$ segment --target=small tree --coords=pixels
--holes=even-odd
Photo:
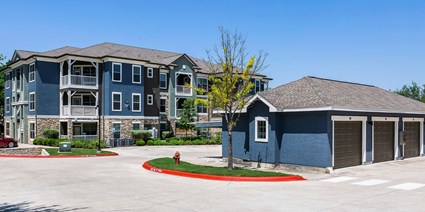
[[[207,100],[199,99],[195,100],[197,104],[201,103],[211,108],[221,110],[227,124],[228,160],[228,169],[233,169],[232,133],[233,129],[238,123],[241,111],[246,105],[249,98],[247,98],[255,85],[251,82],[252,76],[266,68],[265,61],[267,54],[261,51],[255,56],[248,57],[245,44],[246,38],[236,31],[232,33],[220,26],[221,42],[219,47],[215,47],[212,53],[207,50],[208,58],[206,62],[213,74],[209,77],[210,89]],[[208,92],[201,89],[196,90],[201,93]]]
[[[195,125],[193,124],[194,120],[194,116],[195,118],[197,114],[196,108],[194,103],[195,101],[193,98],[189,98],[184,101],[182,107],[183,107],[180,114],[180,118],[176,121],[176,126],[181,129],[184,129],[186,132],[186,139],[187,137],[187,131],[195,129]]]

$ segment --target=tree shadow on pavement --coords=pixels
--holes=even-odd
[[[62,207],[59,205],[53,205],[43,206],[45,205],[39,206],[31,206],[31,202],[23,202],[19,203],[0,203],[0,211],[6,212],[25,211],[49,212],[54,211],[76,211],[86,209],[90,208],[88,207],[82,207],[76,208],[66,207]]]

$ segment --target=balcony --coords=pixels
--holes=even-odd
[[[69,106],[65,105],[62,108],[62,115],[65,116],[96,116],[98,115],[96,106],[91,106],[73,105]],[[71,107],[71,109],[69,112],[69,107]],[[69,113],[70,111],[70,115]]]
[[[70,77],[67,75],[60,77],[62,78],[62,82],[61,86],[64,87],[82,87],[93,88],[97,88],[97,77],[93,76],[75,75],[71,75]]]
[[[176,94],[179,95],[191,95],[192,93],[192,89],[184,85],[176,85]]]

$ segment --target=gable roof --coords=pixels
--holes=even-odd
[[[303,78],[275,88],[270,90],[258,93],[257,95],[262,97],[265,102],[274,106],[276,111],[321,110],[337,110],[375,112],[393,112],[402,113],[425,114],[425,103],[402,96],[397,94],[374,86],[355,83],[332,80],[308,76]]]
[[[66,55],[70,55],[88,57],[96,58],[113,57],[126,59],[130,59],[149,62],[150,63],[168,66],[174,66],[173,62],[182,57],[184,57],[190,62],[194,64],[198,72],[205,73],[211,73],[210,66],[204,60],[184,54],[145,48],[131,46],[107,42],[96,44],[85,48],[81,48],[68,46],[44,52],[37,52],[21,50],[16,50],[15,54],[19,55],[19,59],[27,59],[33,56],[40,56],[57,58]],[[266,78],[263,74],[255,74],[263,77],[267,80],[271,80],[271,78]]]

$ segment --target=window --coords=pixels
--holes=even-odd
[[[5,109],[6,113],[9,113],[10,111],[10,99],[8,96],[5,101]]]
[[[113,63],[113,72],[112,81],[119,82],[120,82],[122,81],[121,77],[122,79],[122,65],[118,63]]]
[[[5,75],[5,81],[6,79],[5,84],[5,88],[8,89],[10,88],[10,74],[9,73]]]
[[[112,127],[113,137],[115,139],[120,138],[120,123],[113,123]]]
[[[160,88],[163,89],[167,89],[167,73],[161,73],[160,76]]]
[[[120,92],[112,92],[112,111],[121,111],[121,103],[122,99],[121,94]]]
[[[141,129],[140,125],[142,124],[139,122],[133,122],[132,126],[132,130],[140,130]]]
[[[133,64],[132,80],[133,84],[134,83],[140,84],[141,82],[141,66],[134,66]]]
[[[207,94],[205,93],[208,92],[208,79],[206,78],[198,78],[198,88],[202,88],[204,92],[202,95],[203,95]]]
[[[29,110],[31,111],[35,111],[35,92],[33,92],[29,94]]]
[[[140,112],[141,110],[141,94],[132,94],[132,111],[135,112]]]
[[[12,91],[15,91],[16,89],[16,84],[15,79],[16,81],[15,77],[16,75],[16,71],[12,71],[11,74],[11,79]]]
[[[199,103],[198,105],[197,103],[197,113],[207,113],[207,106],[203,104]]]
[[[153,68],[147,68],[147,77],[149,78],[153,78]]]
[[[147,95],[147,105],[153,105],[153,95]]]
[[[96,106],[96,97],[90,94],[91,95],[83,95],[82,98],[82,102],[83,104],[81,105],[92,106]]]
[[[30,139],[35,139],[36,135],[35,127],[35,123],[30,123]]]
[[[262,91],[261,90],[261,81],[257,79],[255,81],[255,93]]]
[[[255,120],[255,141],[266,142],[268,141],[268,122],[266,118],[262,117],[256,117]]]
[[[19,68],[16,72],[16,88],[19,92],[21,89],[21,71]]]
[[[82,123],[82,131],[83,135],[97,135],[97,123]]]
[[[31,82],[35,81],[35,67],[34,63],[33,63],[29,65],[29,82]]]
[[[166,113],[166,99],[165,98],[161,98],[160,101],[160,113]]]
[[[167,122],[161,121],[160,124],[160,129],[161,131],[165,131],[169,129],[168,124]]]
[[[10,123],[8,122],[6,122],[6,127],[5,125],[6,131],[6,135],[9,136],[10,136]]]

